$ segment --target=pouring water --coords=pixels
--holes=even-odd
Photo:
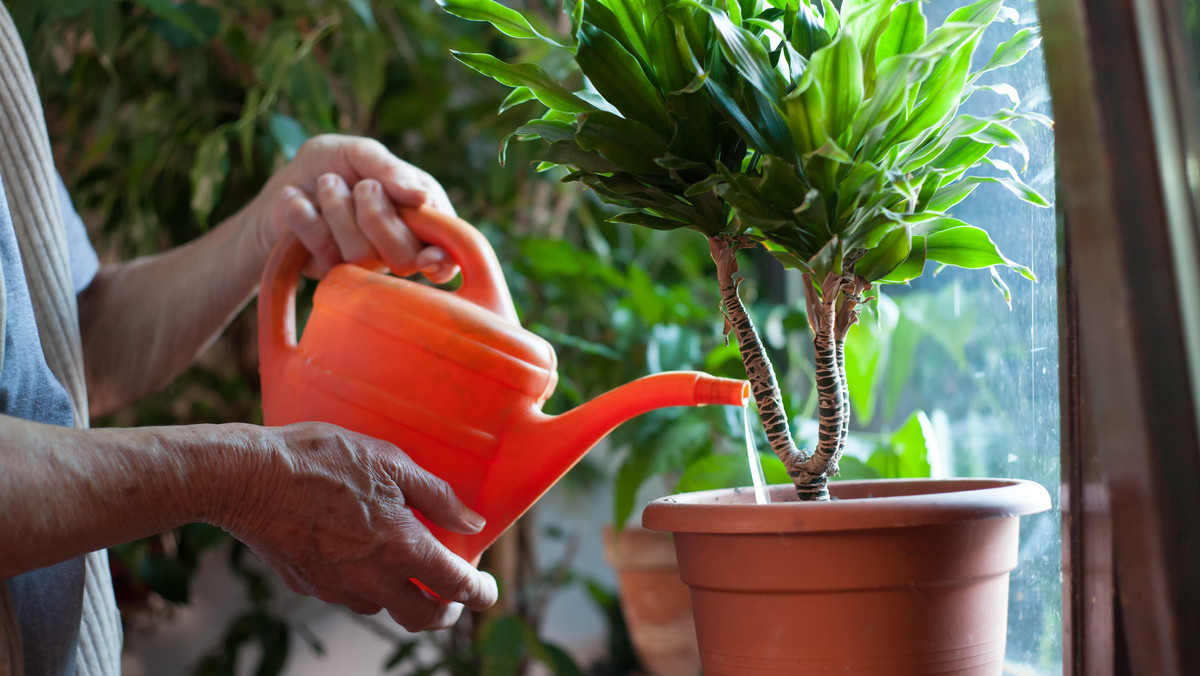
[[[766,504],[770,503],[760,457],[756,447],[756,443],[751,428],[749,406],[749,399],[743,403],[743,418],[748,460],[754,488],[756,504]]]

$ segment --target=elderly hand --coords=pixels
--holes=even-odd
[[[481,611],[497,601],[496,580],[445,549],[414,516],[410,505],[432,522],[455,532],[476,533],[484,526],[483,518],[463,505],[446,483],[420,468],[392,444],[322,423],[305,423],[284,427],[251,429],[253,435],[268,434],[264,445],[273,452],[253,455],[256,470],[247,473],[246,499],[225,507],[221,525],[247,544],[295,591],[369,615],[386,608],[395,621],[411,631],[445,628],[455,622],[464,606]],[[409,580],[414,577],[442,598],[433,597]]]
[[[420,272],[436,283],[449,282],[458,272],[457,266],[444,250],[421,243],[397,215],[396,207],[415,207],[427,203],[450,214],[455,213],[442,187],[429,174],[396,157],[377,141],[358,137],[323,135],[307,140],[290,163],[275,174],[254,202],[262,247],[267,252],[286,231],[294,232],[314,257],[304,272],[319,279],[333,267],[344,262],[362,263],[377,258],[398,275],[408,276]]]

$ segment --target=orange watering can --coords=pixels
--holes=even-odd
[[[561,415],[547,415],[540,410],[557,383],[556,356],[549,343],[520,326],[496,256],[485,238],[467,222],[428,207],[400,212],[418,239],[445,249],[461,267],[462,287],[452,292],[347,264],[333,268],[317,286],[313,309],[298,345],[295,330],[295,294],[300,273],[310,254],[290,235],[275,248],[264,274],[258,306],[263,403],[266,425],[281,425],[303,421],[328,422],[396,444],[420,466],[450,483],[460,499],[488,520],[483,532],[473,535],[450,533],[425,522],[436,537],[455,553],[472,562],[609,431],[634,416],[660,407],[711,404],[742,405],[749,395],[749,383],[695,372],[662,373],[641,378]]]

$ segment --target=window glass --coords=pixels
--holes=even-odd
[[[1053,511],[1022,519],[1020,561],[1011,578],[1007,674],[1060,674],[1062,669],[1061,524],[1058,499],[1060,446],[1055,210],[1035,207],[1019,200],[1001,186],[985,184],[953,210],[956,217],[989,230],[1003,254],[1032,268],[1040,280],[1035,284],[1007,271],[1001,274],[1011,289],[1011,310],[985,271],[948,268],[933,277],[930,270],[909,288],[888,287],[886,292],[896,303],[901,320],[923,325],[922,338],[914,347],[912,373],[894,407],[893,427],[913,410],[926,410],[936,430],[939,444],[932,471],[961,476],[1001,476],[1031,479],[1043,484],[1054,498]],[[980,85],[1001,81],[1013,84],[1020,96],[1018,111],[1052,114],[1040,46],[1015,66],[981,77]],[[1028,165],[1020,176],[1040,193],[1053,201],[1055,188],[1053,132],[1040,124],[1021,122],[1016,128],[1029,147]],[[1019,24],[992,27],[976,54],[976,68],[990,58],[996,47],[1018,30],[1038,23],[1033,1],[1005,2],[1020,13]],[[966,102],[963,112],[986,116],[1007,105],[999,95],[979,93]],[[931,25],[938,25],[959,3],[930,3],[925,6]],[[996,155],[1021,170],[1023,158],[1015,152],[1000,151]]]

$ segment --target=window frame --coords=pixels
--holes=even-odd
[[[1200,321],[1194,321],[1197,291],[1194,201],[1187,191],[1187,142],[1193,134],[1190,100],[1180,93],[1195,85],[1179,36],[1163,29],[1183,25],[1170,0],[1043,0],[1041,8],[1048,76],[1055,111],[1060,190],[1060,304],[1064,565],[1064,672],[1068,674],[1153,674],[1165,676],[1200,673],[1200,607],[1200,576],[1191,574],[1200,558],[1200,441],[1197,429],[1197,344]]]

